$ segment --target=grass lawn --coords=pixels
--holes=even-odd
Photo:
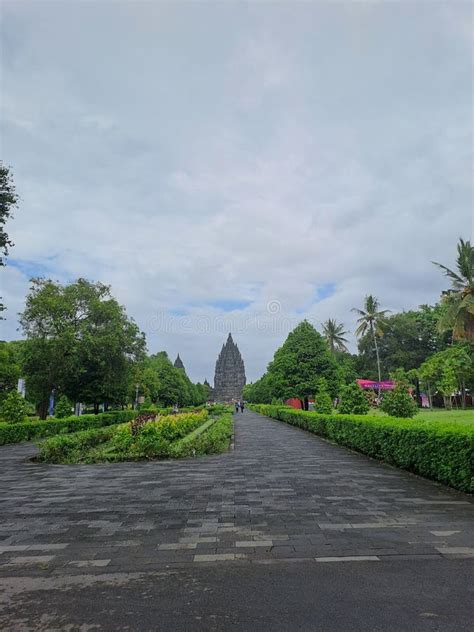
[[[451,423],[458,423],[464,425],[474,425],[474,408],[464,410],[460,409],[447,410],[443,409],[421,409],[415,417],[416,421],[443,421]],[[376,414],[374,415],[386,416],[386,414],[379,410],[372,411],[371,409],[369,415]]]

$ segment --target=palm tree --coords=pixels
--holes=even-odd
[[[443,298],[442,303],[446,309],[440,320],[439,325],[441,331],[453,330],[453,339],[466,339],[474,342],[474,247],[471,243],[460,238],[457,248],[458,253],[456,261],[457,272],[452,270],[437,262],[432,262],[443,270],[445,274],[452,282],[452,288],[443,292]]]
[[[344,329],[344,325],[341,323],[338,324],[335,319],[330,318],[326,322],[322,324],[323,328],[323,335],[333,355],[337,351],[344,352],[348,351],[346,344],[349,341],[344,337],[348,332]]]
[[[377,341],[377,336],[383,335],[383,329],[385,322],[385,316],[391,310],[379,310],[379,303],[377,298],[371,295],[367,295],[364,300],[364,309],[353,308],[352,310],[360,315],[357,321],[358,326],[355,332],[356,336],[360,337],[368,333],[372,334],[376,355],[378,377],[379,385],[378,394],[380,398],[380,392],[381,372],[379,351]]]

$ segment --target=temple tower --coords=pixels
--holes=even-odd
[[[246,382],[245,370],[244,363],[239,350],[237,346],[234,342],[230,333],[229,334],[227,341],[223,347],[216,362],[213,397],[214,401],[229,402],[232,400],[240,400],[242,397],[242,392]]]
[[[179,369],[183,369],[185,372],[185,368],[183,363],[180,357],[179,352],[174,363],[174,367]]]

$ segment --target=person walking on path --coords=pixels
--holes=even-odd
[[[237,413],[239,412],[240,404],[241,406],[240,401],[236,401],[235,404],[235,412]]]
[[[245,406],[243,401],[241,402],[240,403],[240,408],[242,414],[244,412],[244,408]]]

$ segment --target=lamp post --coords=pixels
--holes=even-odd
[[[139,385],[137,382],[136,386],[135,401],[135,409],[138,409],[138,397],[139,389]]]

